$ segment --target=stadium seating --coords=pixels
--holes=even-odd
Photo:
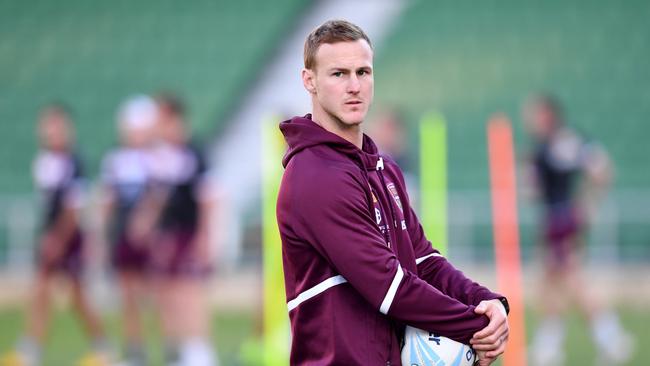
[[[520,105],[530,92],[541,90],[557,94],[566,105],[569,122],[608,148],[616,165],[618,190],[640,190],[646,199],[635,202],[649,202],[650,171],[647,167],[646,116],[650,115],[650,71],[648,67],[650,30],[646,25],[650,4],[640,0],[619,3],[600,0],[589,2],[552,0],[529,2],[511,0],[474,2],[414,0],[410,3],[376,56],[376,105],[387,104],[403,107],[412,123],[433,108],[445,114],[449,124],[449,187],[458,196],[488,188],[485,122],[493,112],[503,111],[513,118],[520,161],[524,158],[528,143],[521,126]],[[11,194],[25,194],[31,191],[29,166],[35,150],[33,128],[38,107],[52,100],[66,101],[76,113],[79,144],[92,177],[96,174],[100,157],[114,141],[114,115],[117,104],[131,93],[173,90],[187,99],[194,129],[205,139],[219,130],[220,123],[239,100],[294,19],[309,4],[298,0],[258,1],[201,1],[147,0],[135,2],[123,0],[101,3],[80,0],[32,1],[0,1],[0,119],[3,129],[0,139],[0,205]],[[630,257],[650,257],[650,227],[638,221],[621,223],[619,240],[645,245],[628,251]],[[640,217],[629,206],[629,192],[624,202],[614,191],[620,217]],[[490,233],[488,221],[475,228],[475,237],[485,238]],[[483,198],[476,211],[489,214],[489,200]],[[415,143],[411,145],[413,156],[418,151]],[[0,243],[5,235],[0,224]]]
[[[547,91],[555,94],[565,103],[568,122],[600,142],[609,150],[616,167],[618,190],[644,188],[647,196],[650,185],[650,170],[648,166],[648,153],[646,121],[650,112],[650,50],[647,46],[650,35],[646,20],[650,14],[650,3],[638,0],[623,3],[600,0],[589,2],[555,0],[528,2],[514,1],[413,1],[387,41],[378,51],[375,67],[376,104],[398,105],[408,111],[412,127],[422,114],[432,109],[440,110],[447,117],[449,128],[449,186],[452,191],[485,190],[488,186],[485,124],[490,115],[499,111],[506,112],[513,120],[520,160],[524,160],[529,142],[523,131],[520,107],[526,96],[535,91]],[[619,239],[647,247],[650,242],[650,230],[637,224],[624,232]],[[619,209],[624,217],[627,206],[621,202]],[[413,153],[417,152],[415,133],[413,133]]]
[[[64,101],[73,110],[77,127],[78,148],[82,154],[90,177],[95,179],[101,157],[116,140],[114,119],[118,103],[134,93],[155,93],[163,90],[178,93],[188,104],[192,126],[200,140],[207,140],[220,130],[220,124],[261,70],[261,66],[307,4],[299,0],[278,0],[270,2],[252,0],[224,1],[201,0],[197,1],[158,0],[94,2],[78,0],[45,1],[24,1],[11,0],[0,2],[0,164],[0,264],[6,259],[9,236],[9,217],[29,203],[32,191],[31,164],[36,148],[34,127],[39,107],[53,101]]]
[[[22,193],[31,191],[29,168],[35,147],[33,128],[39,106],[54,100],[63,100],[75,111],[78,130],[79,148],[86,158],[91,174],[96,172],[100,157],[115,140],[114,117],[118,102],[135,93],[148,93],[168,90],[180,94],[188,103],[193,127],[202,137],[211,136],[246,88],[256,78],[262,64],[305,5],[300,0],[283,0],[268,2],[251,0],[235,1],[185,1],[163,0],[92,2],[76,0],[22,2],[13,0],[0,2],[0,119],[3,129],[0,139],[0,193]]]

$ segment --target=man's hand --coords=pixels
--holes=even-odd
[[[509,327],[506,312],[502,303],[497,299],[481,301],[474,311],[478,314],[484,314],[489,318],[489,322],[487,326],[479,332],[475,333],[473,337],[470,341],[471,346],[476,350],[479,357],[479,366],[487,366],[496,360],[496,358],[504,352],[509,334]]]
[[[477,357],[478,357],[476,362],[475,362],[474,366],[488,366],[492,364],[492,363],[496,361],[497,357],[489,358],[486,356],[486,352],[484,351],[476,351]]]

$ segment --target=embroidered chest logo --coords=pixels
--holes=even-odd
[[[403,209],[401,201],[396,189],[395,184],[391,182],[390,181],[387,185],[387,187],[391,195],[392,196],[401,212],[403,213]]]

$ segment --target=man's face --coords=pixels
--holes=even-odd
[[[347,126],[359,125],[365,118],[373,99],[374,87],[372,63],[373,59],[373,52],[369,44],[364,39],[350,42],[341,42],[330,44],[322,44],[318,49],[315,56],[315,65],[314,70],[303,70],[303,81],[307,89],[314,97],[314,108],[320,108],[338,123]]]

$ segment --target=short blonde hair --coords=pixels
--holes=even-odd
[[[315,61],[315,57],[319,47],[323,44],[329,44],[341,42],[349,42],[364,39],[372,49],[372,45],[370,40],[363,30],[359,26],[344,20],[329,20],[312,31],[308,36],[304,45],[304,67],[307,69],[314,69],[316,65]]]

